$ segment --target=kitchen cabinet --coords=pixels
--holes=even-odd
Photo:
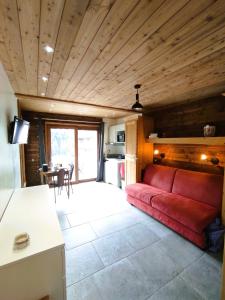
[[[125,131],[125,124],[123,123],[120,124],[112,125],[109,127],[109,141],[107,142],[112,143],[117,143],[117,132],[120,131]]]
[[[151,118],[144,116],[138,116],[138,117],[126,121],[125,126],[126,141],[125,162],[125,179],[126,185],[129,184],[135,183],[141,180],[142,171],[146,166],[147,164],[152,163],[153,159],[153,145],[146,142],[146,138],[150,132],[153,132],[153,122]]]
[[[109,143],[116,143],[116,125],[113,125],[109,127]]]

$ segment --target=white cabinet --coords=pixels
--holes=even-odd
[[[50,300],[66,300],[65,275],[65,257],[64,242],[53,202],[50,197],[48,185],[32,187],[15,190],[1,221],[0,226],[0,299],[9,300],[37,300],[49,294]],[[14,249],[14,240],[15,236],[23,232],[27,232],[30,237],[29,245],[22,249]]]
[[[120,165],[126,160],[120,159],[107,159],[105,163],[105,178],[104,178],[106,183],[110,183],[116,186],[121,187],[121,182],[120,169]]]
[[[125,131],[125,124],[123,123],[116,125],[116,131]]]
[[[113,125],[109,127],[109,143],[116,143],[116,125]]]
[[[109,128],[109,143],[117,143],[117,132],[120,131],[124,131],[125,129],[125,124],[122,123],[122,124],[111,125]]]

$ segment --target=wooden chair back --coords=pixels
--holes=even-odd
[[[58,187],[62,187],[64,184],[65,174],[65,170],[64,169],[60,169],[58,172],[58,178],[57,185]]]

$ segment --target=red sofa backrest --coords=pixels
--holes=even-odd
[[[143,182],[147,184],[163,190],[169,192],[171,192],[174,179],[175,173],[177,169],[175,168],[165,166],[157,165],[148,165],[145,170],[144,175]]]
[[[223,175],[218,175],[199,172],[191,171],[180,169],[179,168],[176,172],[173,184],[172,193],[178,194],[191,199],[206,203],[206,204],[210,205],[219,209],[221,208],[222,197],[223,187]]]

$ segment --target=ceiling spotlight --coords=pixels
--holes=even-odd
[[[45,76],[42,76],[42,80],[45,82],[49,81],[47,80],[49,79]]]
[[[137,84],[133,87],[136,89],[137,89],[136,97],[136,101],[132,106],[132,110],[139,111],[140,113],[143,109],[143,107],[139,102],[139,98],[138,89],[142,86],[139,84]]]
[[[42,91],[41,96],[45,96],[45,92],[44,94]]]
[[[53,53],[54,51],[54,49],[48,45],[47,44],[44,48],[44,50],[48,53]]]

